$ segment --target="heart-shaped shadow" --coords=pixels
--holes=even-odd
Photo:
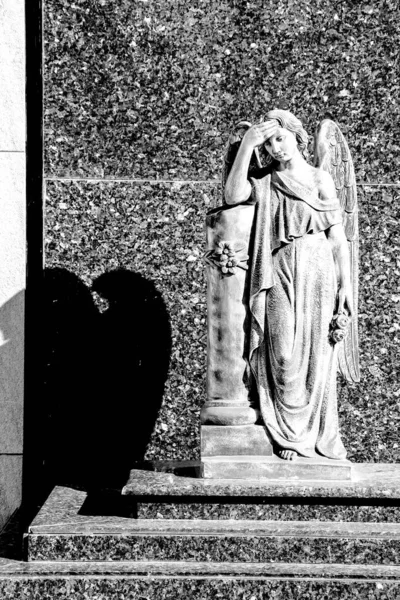
[[[45,326],[44,330],[45,368],[44,402],[42,413],[45,418],[41,450],[47,470],[53,482],[77,485],[118,485],[124,483],[134,460],[143,460],[161,404],[171,352],[171,334],[169,318],[163,298],[152,282],[137,273],[122,269],[104,273],[94,281],[91,290],[74,274],[63,268],[54,268],[45,270]],[[93,300],[97,293],[109,307],[102,312]]]

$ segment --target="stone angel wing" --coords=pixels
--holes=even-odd
[[[319,125],[315,136],[314,155],[314,166],[330,172],[335,184],[342,211],[344,231],[348,241],[350,259],[351,279],[353,298],[353,314],[350,322],[348,336],[339,344],[338,357],[339,369],[343,376],[350,382],[356,382],[360,381],[359,362],[358,335],[358,266],[359,244],[357,194],[354,168],[349,147],[337,123],[329,119],[325,119]]]
[[[222,173],[222,186],[223,198],[226,182],[242,140],[245,133],[252,125],[250,122],[244,120],[237,123],[231,133],[226,148]],[[249,176],[251,176],[253,172],[262,168],[263,164],[264,152],[263,147],[254,149],[249,168]]]

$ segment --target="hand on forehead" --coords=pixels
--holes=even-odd
[[[275,133],[280,127],[280,126],[279,122],[275,119],[267,119],[266,122],[267,125],[269,125],[270,129],[274,131]]]

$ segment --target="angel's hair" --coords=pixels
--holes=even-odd
[[[278,122],[279,126],[290,131],[295,135],[300,153],[307,161],[308,155],[307,146],[308,148],[308,135],[304,129],[300,120],[287,110],[279,109],[275,109],[268,112],[266,116],[266,120],[274,119]],[[272,156],[271,158],[269,162],[272,162]]]

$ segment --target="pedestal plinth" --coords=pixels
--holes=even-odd
[[[201,453],[202,459],[211,457],[240,455],[247,456],[272,456],[273,453],[272,444],[265,426],[261,425],[222,426],[214,425],[209,426],[201,425]]]
[[[268,480],[274,481],[278,480],[291,481],[351,481],[351,463],[345,460],[340,461],[325,459],[314,459],[298,457],[295,461],[284,460],[276,456],[216,456],[212,457],[203,457],[203,478],[223,479],[221,478],[232,479]]]

